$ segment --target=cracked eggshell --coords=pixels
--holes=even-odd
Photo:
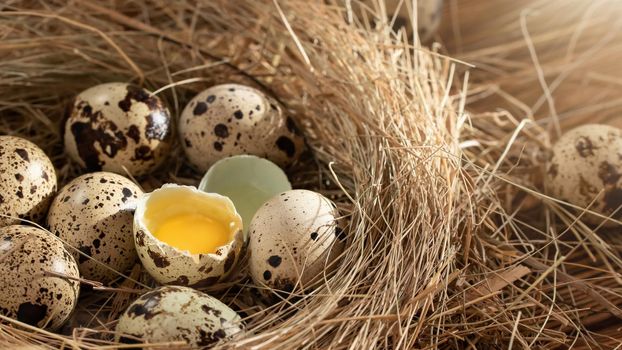
[[[33,326],[56,330],[69,318],[77,303],[79,291],[79,274],[77,265],[74,259],[64,248],[62,242],[49,233],[37,228],[23,225],[13,225],[0,228],[0,286],[0,313],[7,316]]]
[[[48,207],[57,188],[57,179],[53,164],[43,151],[33,143],[22,138],[10,136],[0,136],[0,213],[14,218],[0,216],[0,227],[16,224],[20,222],[19,218],[39,222],[45,217]]]
[[[241,256],[241,252],[245,244],[245,238],[242,228],[242,220],[230,199],[219,194],[203,192],[194,187],[171,184],[165,184],[161,188],[143,196],[138,203],[134,218],[134,240],[138,255],[145,269],[158,283],[188,286],[195,288],[207,287],[213,285],[227,277],[233,270]],[[196,212],[196,207],[210,206],[212,211],[228,217],[233,224],[229,243],[219,248],[215,253],[199,254],[192,254],[187,251],[183,251],[157,239],[149,229],[150,224],[145,213],[149,210],[155,210],[158,217],[180,214],[186,212]]]
[[[622,219],[622,163],[622,130],[608,125],[588,124],[573,129],[565,133],[555,144],[552,149],[552,156],[548,162],[545,180],[545,190],[552,196],[583,208],[590,207],[591,210],[616,219]],[[586,213],[583,217],[588,223],[599,224],[605,219]],[[614,222],[604,221],[605,226],[615,226]]]
[[[244,331],[240,316],[233,310],[215,298],[191,288],[176,286],[164,286],[146,293],[133,302],[119,319],[116,328],[116,340],[129,343],[137,343],[139,338],[142,342],[157,343],[184,341],[193,348],[210,346],[220,341],[225,341]]]
[[[345,233],[337,224],[338,211],[330,200],[318,193],[306,190],[291,190],[280,194],[272,198],[259,209],[253,218],[249,230],[250,274],[256,285],[265,285],[276,290],[290,292],[296,287],[302,289],[318,282],[320,276],[335,266],[334,260],[343,252]]]
[[[252,218],[261,205],[275,195],[292,189],[290,182],[282,169],[268,160],[250,155],[240,155],[222,159],[213,164],[203,178],[198,188],[203,191],[221,194],[231,199],[243,220],[244,232],[246,236]]]
[[[83,168],[93,171],[101,170],[125,174],[124,167],[133,175],[138,176],[151,172],[165,159],[170,147],[171,129],[169,112],[157,96],[152,96],[149,91],[134,85],[123,83],[107,83],[92,87],[80,93],[70,106],[64,132],[65,149],[69,156]]]
[[[133,240],[133,216],[138,196],[142,194],[142,190],[130,180],[120,175],[107,172],[97,172],[83,175],[73,180],[61,189],[51,205],[47,220],[49,229],[74,249],[67,247],[79,263],[80,271],[83,277],[88,279],[107,283],[119,276],[113,269],[123,273],[133,266],[136,260],[136,253]],[[78,253],[75,249],[93,258],[91,259]]]
[[[182,112],[179,122],[180,139],[186,155],[191,164],[199,170],[204,172],[219,159],[235,155],[246,154],[266,158],[282,167],[288,166],[296,160],[302,152],[304,144],[303,138],[293,119],[285,116],[278,103],[258,90],[247,86],[232,84],[225,84],[212,87],[200,93],[191,100]]]

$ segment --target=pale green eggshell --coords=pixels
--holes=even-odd
[[[199,185],[199,189],[206,192],[216,193],[230,198],[234,204],[243,221],[244,233],[247,234],[250,223],[257,210],[269,199],[278,194],[293,189],[286,175],[280,167],[266,159],[250,155],[239,155],[222,159],[215,163],[208,171]]]

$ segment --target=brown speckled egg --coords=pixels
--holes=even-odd
[[[136,257],[133,240],[133,216],[138,196],[142,194],[142,190],[127,178],[113,173],[103,172],[81,175],[61,189],[51,205],[47,220],[50,230],[74,249],[68,248],[78,261],[81,274],[85,278],[106,283],[119,276],[113,269],[123,273],[135,263]],[[92,257],[92,260],[78,253],[76,249],[84,254]],[[108,268],[100,263],[106,264]]]
[[[304,144],[303,139],[293,119],[285,116],[277,102],[254,88],[235,84],[226,84],[212,87],[196,95],[185,108],[179,121],[179,135],[185,152],[191,164],[203,173],[219,159],[234,155],[247,154],[266,158],[282,167],[291,164],[300,156]]]
[[[240,316],[230,308],[215,298],[191,288],[174,286],[165,286],[146,293],[133,302],[119,319],[116,328],[116,337],[117,341],[132,343],[142,342],[159,343],[180,341],[185,342],[193,348],[210,346],[218,342],[225,341],[243,332],[243,326]]]
[[[608,125],[587,124],[568,131],[556,142],[552,150],[552,156],[548,164],[545,179],[545,187],[547,192],[554,197],[583,208],[589,207],[592,211],[618,219],[622,219],[622,164],[622,130]],[[604,219],[587,214],[582,217],[589,223],[600,224]],[[605,221],[606,226],[611,226],[616,223]]]
[[[291,292],[294,288],[303,289],[319,281],[323,272],[328,273],[335,265],[335,259],[342,252],[346,234],[337,224],[338,212],[333,203],[322,195],[308,190],[291,190],[280,194],[270,199],[257,211],[250,224],[249,231],[250,274],[256,285],[265,285],[276,290]]]
[[[54,168],[50,160],[42,150],[33,143],[21,138],[9,136],[0,136],[0,214],[9,216],[0,216],[0,227],[20,223],[20,218],[38,222],[44,218],[50,202],[57,188],[57,180]]]
[[[64,137],[66,153],[82,167],[90,171],[102,170],[125,174],[124,167],[133,175],[144,175],[154,170],[165,158],[170,146],[171,127],[169,113],[157,96],[152,96],[150,92],[140,87],[124,83],[107,83],[92,87],[80,93],[72,103],[65,126]]]
[[[78,299],[79,287],[79,274],[77,265],[74,259],[64,248],[62,242],[49,233],[37,228],[23,225],[12,225],[0,229],[0,286],[0,313],[30,325],[54,330],[59,328],[69,317],[73,311]]]

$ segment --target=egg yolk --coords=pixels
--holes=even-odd
[[[200,254],[215,253],[218,248],[227,244],[230,240],[230,232],[227,226],[221,222],[200,214],[191,213],[177,215],[162,222],[153,234],[157,239],[181,250],[186,250],[193,254]]]

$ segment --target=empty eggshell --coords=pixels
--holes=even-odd
[[[592,211],[618,219],[622,219],[622,163],[622,130],[608,125],[588,124],[573,129],[565,133],[553,146],[551,159],[548,163],[545,179],[545,190],[552,196],[583,208],[589,207]],[[589,223],[599,224],[605,220],[595,215],[586,214],[582,217]],[[614,222],[604,221],[605,226],[614,226]]]
[[[231,338],[244,331],[240,316],[233,310],[215,298],[191,288],[175,286],[164,286],[144,294],[132,303],[119,319],[116,328],[116,340],[121,342],[136,343],[140,341],[152,343],[160,343],[181,341],[186,343],[193,348],[205,347]]]
[[[23,225],[12,225],[0,229],[0,286],[0,313],[5,316],[13,318],[30,325],[56,330],[67,320],[73,311],[78,299],[80,277],[75,259],[65,249],[61,241],[49,233],[37,228]]]
[[[242,220],[231,201],[226,197],[213,193],[208,193],[201,191],[194,187],[171,184],[166,184],[159,189],[143,196],[138,203],[134,218],[134,236],[136,249],[140,259],[146,271],[159,283],[189,286],[196,288],[214,285],[232,272],[238,261],[245,243],[244,235],[242,229]],[[194,254],[189,251],[180,249],[153,236],[158,228],[169,220],[182,215],[195,213],[208,214],[221,222],[225,222],[228,229],[227,243],[217,248],[215,252]],[[178,237],[196,234],[196,232],[179,232]]]
[[[304,141],[293,119],[284,115],[278,103],[258,90],[247,86],[232,84],[225,84],[212,87],[200,93],[192,99],[183,111],[179,121],[179,132],[182,145],[190,163],[199,170],[204,172],[219,159],[233,155],[250,154],[268,159],[280,166],[287,166],[296,160],[302,152]]]
[[[9,136],[0,136],[0,214],[5,215],[0,217],[0,227],[19,223],[19,218],[38,222],[45,217],[46,212],[57,188],[57,179],[53,164],[43,151],[33,143],[22,138]]]
[[[121,174],[126,174],[124,167],[133,175],[144,175],[154,170],[165,158],[170,146],[171,129],[169,112],[163,105],[160,99],[144,89],[134,85],[123,83],[107,83],[95,86],[80,93],[75,99],[70,107],[64,135],[65,149],[69,156],[82,167],[90,171],[104,170]]]
[[[296,287],[301,288],[311,287],[324,272],[328,273],[335,265],[335,259],[342,251],[345,238],[344,231],[337,225],[338,211],[330,200],[318,193],[306,190],[292,190],[277,195],[264,204],[257,212],[252,220],[249,230],[249,264],[251,276],[256,285],[265,285],[273,289],[289,292]]]
[[[243,220],[244,232],[247,233],[250,222],[255,213],[264,203],[275,195],[292,189],[285,173],[278,166],[266,159],[248,155],[240,155],[222,159],[212,165],[201,181],[199,189],[206,192],[218,193],[231,199]]]
[[[119,276],[116,271],[123,273],[133,266],[136,260],[133,237],[133,216],[138,196],[142,194],[142,190],[130,180],[120,175],[107,172],[98,172],[83,175],[73,180],[61,189],[51,205],[47,220],[50,230],[68,244],[75,249],[68,248],[78,262],[81,274],[85,278],[106,283]],[[74,250],[76,249],[92,258],[92,260]]]

